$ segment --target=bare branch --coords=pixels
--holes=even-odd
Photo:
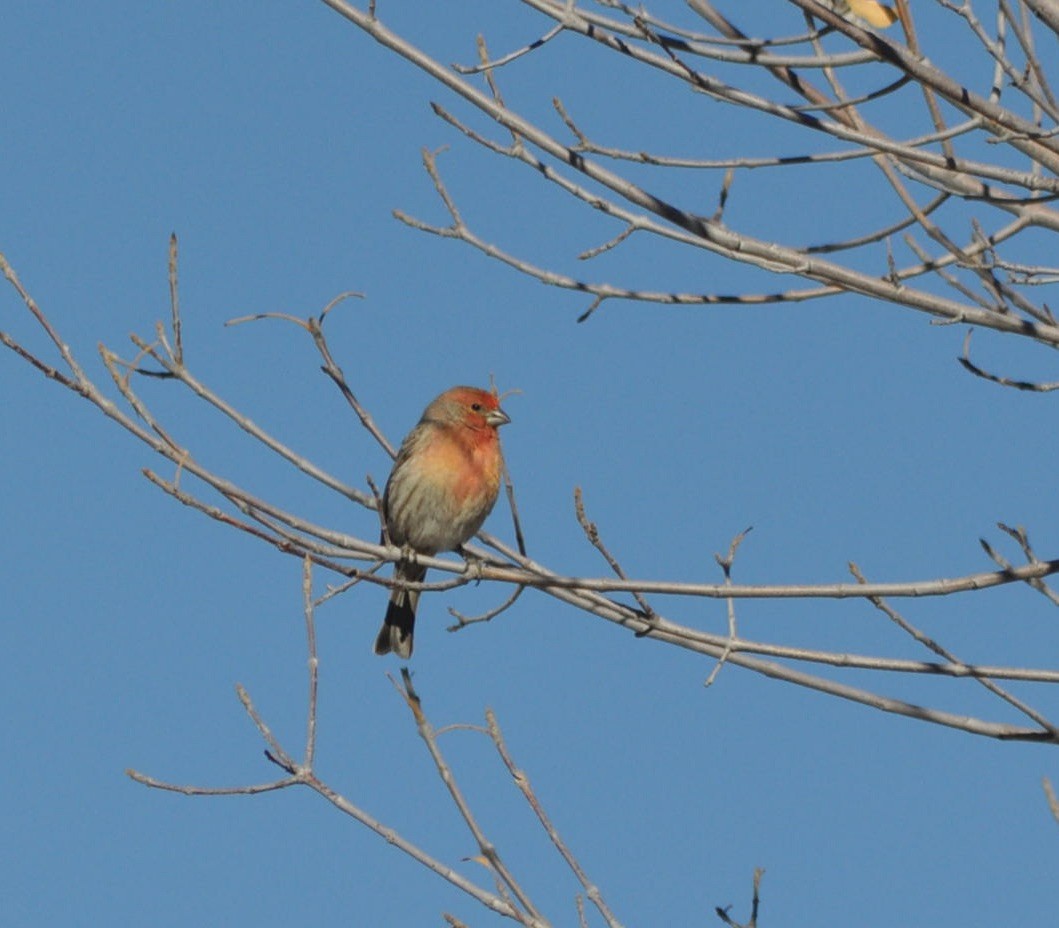
[[[760,885],[764,872],[763,868],[755,868],[753,878],[753,891],[751,907],[751,917],[744,925],[734,921],[729,915],[732,906],[714,908],[716,913],[723,923],[733,928],[756,928],[760,901]]]
[[[616,918],[605,901],[598,887],[589,880],[583,868],[564,842],[534,793],[526,774],[515,765],[493,712],[487,709],[486,716],[489,733],[504,764],[516,785],[537,817],[542,827],[583,888],[587,897],[597,908],[609,928],[621,928],[621,924]]]
[[[575,512],[578,522],[590,543],[597,549],[617,576],[623,580],[628,578],[617,559],[612,555],[602,541],[596,524],[588,520],[584,507],[582,491],[580,487],[576,487],[574,491]],[[640,592],[633,590],[633,595],[641,610],[645,620],[650,625],[651,621],[655,616],[655,612]],[[639,632],[641,636],[647,632]]]
[[[178,289],[178,248],[177,237],[175,233],[170,235],[169,253],[169,283],[171,306],[171,321],[174,343],[174,357],[176,365],[183,365],[183,350],[182,333]]]
[[[880,597],[872,597],[868,600],[881,611],[899,627],[917,641],[950,663],[962,666],[967,666],[937,642],[910,624]],[[974,675],[974,679],[989,691],[1024,714],[1048,733],[1059,743],[1059,730],[1041,714],[986,677]],[[859,582],[866,582],[859,568],[851,562],[850,569]]]
[[[585,175],[636,208],[652,214],[689,236],[688,241],[737,261],[792,273],[852,292],[880,298],[949,319],[1022,334],[1050,344],[1059,344],[1059,329],[949,301],[909,287],[896,287],[886,278],[873,277],[830,262],[806,261],[804,256],[770,242],[743,235],[685,211],[611,171],[565,145],[470,84],[373,19],[340,0],[329,0],[329,5],[389,49],[402,56],[485,113],[514,136]],[[543,0],[527,0],[528,4],[586,38],[676,76],[692,79],[684,66],[667,56],[617,43],[613,36],[589,23],[580,12]],[[921,164],[920,173],[959,187],[968,195],[991,195],[999,207],[1019,212],[1027,208],[982,186],[964,184],[961,175],[944,167],[927,165],[918,153],[898,150],[879,135],[862,138],[883,153],[892,151]],[[710,93],[806,125],[823,125],[806,114],[797,114],[695,74],[695,86]],[[520,144],[518,152],[506,152],[530,164],[545,178],[575,192],[554,169],[529,155],[526,146]],[[974,98],[975,110],[972,114],[988,121],[999,119],[994,106]],[[1034,206],[1032,222],[1059,226],[1059,217]],[[826,124],[828,133],[851,140],[859,134],[834,122]],[[955,92],[951,84],[931,72],[934,81],[926,82],[942,95]],[[876,38],[827,13],[870,45]],[[1002,118],[1000,127],[1022,131],[1028,128],[1021,120]],[[1041,151],[1044,158],[1050,150],[1046,140],[1031,145],[1033,153]],[[904,58],[898,59],[914,77],[923,70]],[[797,0],[810,5],[813,0]]]
[[[312,559],[307,555],[303,561],[303,596],[309,669],[306,735],[306,745],[302,767],[312,770],[315,758],[318,694],[318,676],[319,664],[317,649],[314,610],[314,601],[312,595]]]
[[[295,777],[288,777],[267,783],[233,787],[205,787],[173,784],[148,776],[129,767],[125,772],[131,779],[148,787],[190,796],[212,796],[255,795],[260,793],[273,791],[295,785],[301,781]]]
[[[456,807],[475,840],[481,853],[488,865],[496,874],[504,887],[512,893],[529,918],[519,920],[526,924],[537,924],[542,919],[536,907],[507,867],[496,848],[487,838],[476,819],[437,743],[436,733],[423,712],[420,699],[412,685],[411,675],[407,668],[402,668],[400,691],[414,717],[418,732],[436,766],[439,775]]]
[[[1059,799],[1050,781],[1047,777],[1043,777],[1043,787],[1050,811],[1058,823],[1059,821]]]
[[[452,68],[462,74],[477,74],[501,67],[543,46],[562,31],[562,24],[557,24],[537,39],[523,47],[498,58],[485,60],[474,66],[470,66],[453,63]]]
[[[714,667],[703,685],[707,687],[712,685],[721,669],[731,654],[734,644],[738,639],[738,631],[736,619],[734,602],[730,597],[727,601],[728,633],[728,642]],[[726,556],[714,555],[718,565],[722,567],[726,586],[731,584],[731,571],[738,548],[753,527],[748,527],[732,539]]]
[[[1059,388],[1059,382],[1036,382],[1017,380],[989,373],[971,361],[969,355],[970,340],[974,328],[967,330],[963,344],[963,353],[957,359],[964,368],[976,376],[997,384],[1028,392],[1050,392]]]

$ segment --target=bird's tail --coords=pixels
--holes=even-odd
[[[374,652],[378,655],[384,655],[391,652],[401,659],[410,659],[413,648],[413,635],[416,610],[420,594],[419,590],[408,590],[396,587],[392,591],[384,621],[374,644]],[[416,564],[398,563],[393,578],[410,582],[423,582],[427,569]]]

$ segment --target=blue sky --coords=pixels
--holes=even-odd
[[[1025,524],[1042,558],[1059,550],[1051,397],[1005,392],[959,369],[962,330],[853,296],[802,306],[689,308],[609,303],[581,326],[586,297],[543,287],[458,244],[408,229],[390,217],[395,207],[437,224],[448,220],[421,165],[419,149],[449,146],[438,164],[474,229],[543,266],[641,287],[773,290],[792,282],[637,240],[586,266],[573,257],[619,231],[574,207],[523,169],[480,150],[430,114],[430,99],[475,117],[321,4],[30,4],[6,11],[0,68],[4,92],[0,248],[98,383],[107,382],[95,345],[131,352],[127,337],[167,317],[166,247],[170,231],[180,235],[185,347],[191,370],[264,427],[349,483],[384,482],[389,463],[341,402],[302,331],[276,322],[224,328],[224,320],[254,312],[314,313],[344,289],[364,292],[329,317],[330,344],[356,393],[395,442],[437,392],[460,381],[513,388],[504,443],[532,556],[564,574],[607,575],[573,519],[574,486],[631,576],[718,581],[713,555],[750,524],[734,575],[746,583],[843,582],[851,559],[873,580],[929,579],[991,569],[977,542],[984,535],[1019,560],[994,523]],[[0,360],[3,503],[0,683],[7,762],[0,766],[0,912],[10,925],[145,925],[438,924],[443,910],[480,925],[485,916],[448,886],[304,790],[233,799],[193,799],[146,790],[123,776],[127,766],[176,783],[238,786],[274,776],[232,689],[241,681],[284,744],[300,749],[306,688],[299,563],[172,502],[138,473],[170,466],[6,351]],[[633,636],[533,592],[493,623],[448,635],[446,606],[483,611],[507,592],[487,586],[423,598],[413,671],[433,723],[479,723],[490,706],[552,818],[624,924],[703,924],[719,904],[745,919],[754,866],[764,867],[762,924],[963,925],[1030,922],[1056,906],[1056,826],[1043,803],[1041,776],[1059,780],[1054,750],[988,741],[876,713],[726,667],[708,690],[709,660]],[[462,829],[387,675],[398,666],[370,654],[386,593],[364,586],[320,608],[320,777],[465,875],[483,879]],[[619,67],[600,83],[602,59],[561,40],[510,72],[511,104],[541,115],[556,92],[622,144],[673,135],[712,154],[771,151],[768,127]],[[170,384],[150,382],[142,394],[205,465],[335,529],[372,537],[375,516],[311,485]],[[573,924],[576,891],[482,736],[461,730],[441,741],[485,828],[555,924]],[[1059,635],[1054,608],[1029,588],[1006,588],[959,599],[902,603],[905,615],[967,660],[1054,667]],[[748,637],[840,650],[924,657],[866,603],[741,602],[739,627]],[[854,228],[894,209],[815,173],[738,180],[729,219],[750,230],[778,216],[795,241],[818,239],[822,218]],[[484,3],[441,15],[381,3],[380,14],[450,60],[472,61],[477,28],[502,52],[541,31],[521,6],[494,24]],[[883,693],[1017,722],[968,684],[882,679]],[[1043,353],[979,332],[983,358],[1013,376],[1055,377]],[[661,600],[655,605],[676,621],[723,633],[724,604]],[[44,350],[13,292],[3,290],[0,327]],[[668,193],[694,193],[712,212],[718,179],[685,175],[660,182]],[[1041,687],[1012,688],[1055,716],[1056,696]],[[488,529],[512,537],[501,506]]]

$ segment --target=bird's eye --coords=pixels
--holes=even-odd
[[[471,404],[471,409],[476,412],[480,412],[482,408],[481,403],[475,403]]]

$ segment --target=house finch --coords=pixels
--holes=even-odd
[[[497,428],[510,421],[494,394],[474,387],[457,386],[440,395],[426,408],[420,420],[403,441],[383,495],[383,516],[390,543],[430,557],[441,551],[456,550],[476,534],[497,500],[503,461]],[[406,660],[413,650],[413,632],[419,591],[393,587],[382,627],[373,646],[379,656],[391,652]],[[402,560],[395,565],[394,579],[422,583],[427,568]]]

